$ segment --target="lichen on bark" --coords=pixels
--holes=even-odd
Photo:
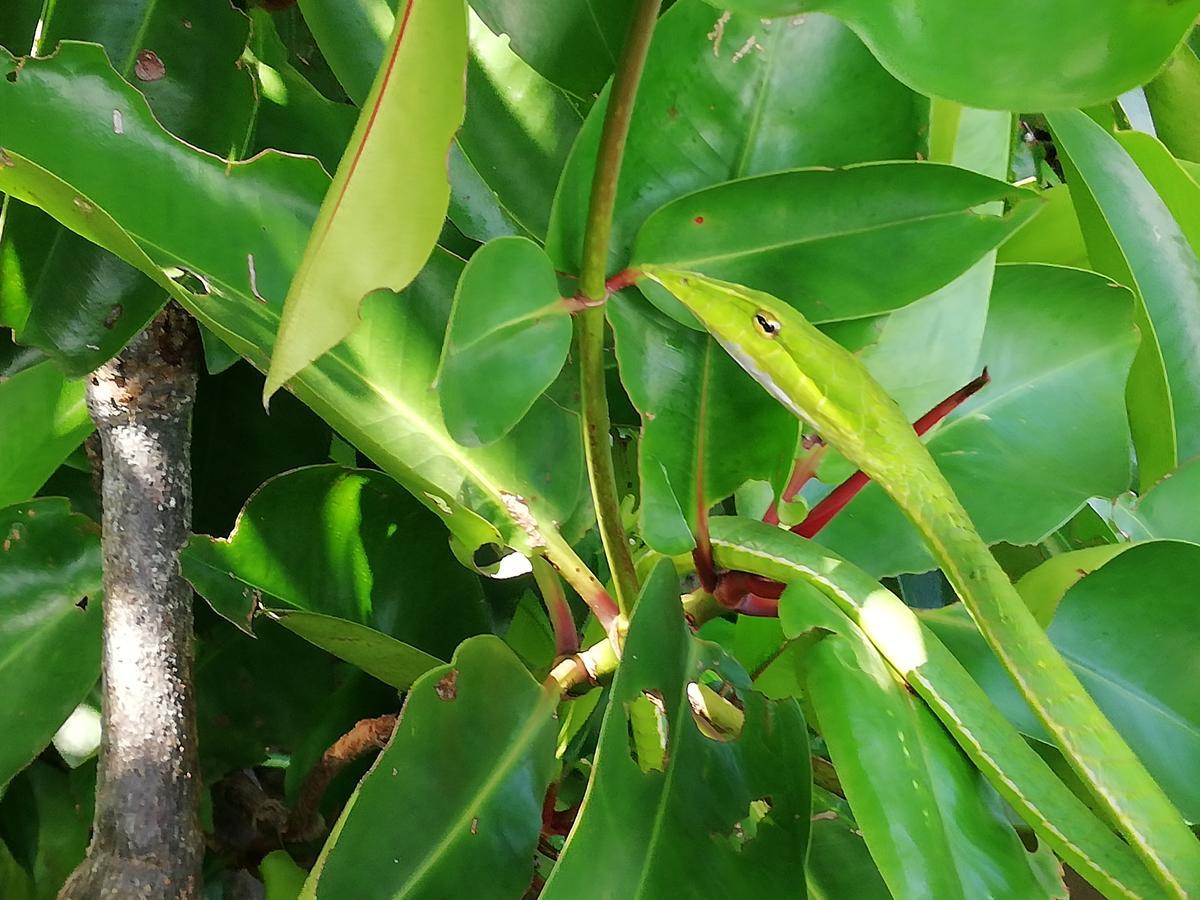
[[[86,400],[101,440],[104,574],[103,723],[93,836],[87,857],[59,892],[60,900],[187,900],[200,896],[203,844],[197,815],[199,782],[192,674],[192,590],[179,572],[178,554],[189,533],[191,504],[190,427],[196,387],[197,330],[193,319],[172,303],[120,354],[90,375]]]

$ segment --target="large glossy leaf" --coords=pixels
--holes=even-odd
[[[1175,156],[1190,160],[1200,160],[1200,131],[1193,113],[1200,101],[1200,58],[1188,43],[1183,43],[1155,79],[1145,85],[1144,90],[1157,135]]]
[[[117,71],[145,95],[159,121],[172,133],[193,144],[233,159],[243,154],[253,118],[254,88],[240,61],[247,39],[249,23],[245,15],[226,4],[214,9],[201,0],[134,0],[124,3],[50,4],[42,17],[39,41],[44,56],[64,40],[88,40],[102,44]],[[83,375],[116,354],[161,308],[166,295],[133,267],[60,227],[45,234],[43,212],[11,200],[0,230],[0,251],[21,273],[20,283],[0,280],[0,321],[15,327],[20,342],[43,349],[71,374]],[[124,128],[121,110],[113,109],[109,126],[118,135]]]
[[[683,327],[635,297],[619,295],[609,300],[608,314],[613,327],[622,381],[642,419],[642,438],[639,447],[641,537],[653,548],[669,556],[684,553],[693,548],[697,511],[727,497],[749,478],[778,482],[786,477],[797,439],[797,419],[787,410],[772,401],[708,335]]]
[[[983,335],[997,254],[990,251],[961,275],[924,298],[869,324],[866,344],[856,353],[875,379],[888,385],[889,393],[913,420],[978,375],[973,369]],[[1012,127],[1010,114],[962,107],[951,102],[937,100],[932,105],[930,159],[936,162],[945,162],[998,179],[1007,178]],[[1016,240],[1045,215],[1044,208],[1030,224],[1022,227],[1013,235]],[[982,209],[993,214],[1003,212],[999,201]],[[826,332],[839,340],[838,328],[834,326]],[[864,323],[851,323],[848,328],[861,328]]]
[[[1017,836],[991,798],[989,788],[926,707],[906,692],[863,636],[846,637],[844,633],[855,627],[847,621],[838,632],[817,642],[806,659],[807,696],[866,844],[895,897],[1046,897],[1051,895],[1039,881]]]
[[[1042,210],[1034,220],[1002,245],[997,252],[997,261],[1001,263],[1040,263],[1090,269],[1088,252],[1072,202],[1069,185],[1062,184],[1043,191],[1040,195],[1043,201]]]
[[[316,161],[267,153],[251,162],[232,165],[176,142],[154,123],[142,99],[121,85],[96,47],[66,44],[52,60],[26,62],[18,82],[0,81],[0,115],[6,123],[2,144],[15,164],[0,167],[0,188],[38,197],[57,217],[161,280],[199,319],[259,368],[264,370],[278,325],[282,298],[329,180]],[[526,549],[561,540],[549,523],[569,521],[582,495],[582,451],[575,414],[542,400],[506,440],[478,451],[459,447],[444,430],[432,383],[454,285],[462,265],[447,254],[438,254],[401,301],[381,292],[363,304],[364,327],[293,382],[294,393],[446,520],[467,548],[495,539]],[[193,274],[210,293],[195,295],[166,279],[163,268]],[[153,194],[127,191],[125,185],[132,180],[165,186]],[[123,111],[124,135],[112,135],[110,112]],[[85,158],[69,150],[86,133],[91,151]],[[35,156],[54,176],[20,162],[20,153]],[[98,227],[111,216],[120,221],[120,229]]]
[[[652,213],[639,232],[632,253],[632,265],[653,264],[692,271],[773,293],[816,322],[855,318],[893,310],[931,292],[962,273],[1034,215],[1039,207],[1032,193],[953,166],[914,162],[864,165],[832,170],[801,170],[734,181],[685,196]],[[980,214],[975,208],[1000,199],[1009,202],[1010,210],[1002,215]],[[665,304],[657,290],[650,295]]]
[[[513,654],[499,639],[485,635],[462,644],[451,664],[428,672],[410,691],[393,739],[355,792],[329,838],[300,897],[306,898],[389,897],[464,897],[478,894],[484,884],[490,896],[519,898],[531,882],[533,853],[540,833],[542,802],[553,771],[556,693],[536,683]]]
[[[1154,482],[1182,460],[1200,453],[1200,357],[1193,351],[1200,338],[1200,261],[1166,204],[1115,138],[1081,112],[1054,113],[1049,119],[1057,144],[1079,178],[1072,184],[1073,198],[1095,267],[1134,289],[1140,298],[1138,324],[1143,342],[1131,379],[1129,398],[1130,417],[1139,458],[1139,477],[1145,485]]]
[[[1017,111],[1059,109],[1100,103],[1149,80],[1190,30],[1200,3],[1182,2],[1140,6],[1121,0],[1056,0],[1052,3],[1023,0],[994,0],[985,4],[964,4],[951,0],[918,0],[904,4],[879,3],[874,0],[733,0],[732,7],[765,16],[781,16],[816,10],[832,13],[848,21],[896,76],[927,95],[945,97],[979,107]],[[1013,31],[1024,26],[1053,33],[1054,76],[1047,77],[1045,48],[1037,41],[1012,42]]]
[[[1063,597],[1047,633],[1099,705],[1190,822],[1200,821],[1200,795],[1193,774],[1200,761],[1200,704],[1194,691],[1200,635],[1192,610],[1200,583],[1200,547],[1184,542],[1154,541],[1129,548],[1077,582]],[[1048,741],[1044,730],[984,648],[968,617],[957,606],[924,615],[924,621],[945,641],[1017,727],[1030,736]]]
[[[514,50],[530,65],[547,79],[580,97],[588,100],[601,89],[614,69],[625,38],[636,0],[613,0],[597,3],[592,0],[562,0],[549,6],[532,0],[475,0],[472,6],[494,32],[507,35]]]
[[[470,52],[467,73],[467,106],[465,119],[450,155],[451,194],[450,218],[464,233],[480,241],[507,234],[545,235],[553,191],[582,118],[564,93],[528,67],[510,48],[471,12],[469,27]],[[397,0],[304,0],[301,4],[321,47],[352,100],[362,104],[384,52]]]
[[[1112,513],[1114,524],[1130,540],[1161,538],[1184,540],[1200,544],[1200,523],[1194,513],[1200,504],[1200,459],[1190,461],[1152,486],[1140,496],[1125,494],[1116,499]]]
[[[0,744],[0,788],[47,746],[57,729],[99,678],[101,607],[101,558],[98,526],[84,517],[73,513],[63,499],[44,499],[0,510],[0,728],[6,737]]]
[[[83,382],[67,379],[49,362],[43,362],[0,380],[0,420],[9,424],[0,429],[0,507],[31,498],[67,457],[93,429],[86,407]]]
[[[424,655],[408,648],[413,656],[446,658],[464,637],[486,630],[487,623],[479,579],[456,561],[435,518],[382,472],[319,466],[297,470],[270,480],[251,497],[228,539],[194,535],[180,554],[183,573],[218,612],[247,633],[258,611],[282,611],[281,622],[290,629],[294,622],[287,610],[321,614],[334,620],[320,633],[337,632],[337,621],[347,622],[346,637],[359,637],[363,626],[425,650]],[[353,663],[358,640],[335,644],[319,639],[314,642]],[[309,638],[313,629],[312,619],[299,617],[297,631]]]
[[[622,266],[638,228],[651,212],[686,193],[734,179],[802,166],[839,166],[875,159],[913,159],[921,146],[919,100],[884,71],[847,27],[828,17],[814,14],[797,21],[762,22],[755,16],[719,14],[699,0],[679,0],[657,26],[638,93],[620,175],[609,267]],[[547,249],[559,268],[574,271],[579,262],[593,172],[607,98],[604,94],[591,111],[572,151],[556,196]]]
[[[366,100],[348,147],[322,203],[302,259],[290,285],[264,391],[265,398],[318,357],[346,338],[358,324],[360,303],[367,294],[380,289],[402,290],[413,280],[433,251],[450,200],[446,155],[464,116],[463,74],[466,60],[466,3],[420,4],[407,0],[395,22],[389,48]],[[370,243],[386,247],[386,252],[364,253],[362,248]]]
[[[456,441],[469,447],[489,444],[508,433],[560,374],[571,345],[572,329],[570,314],[561,297],[554,267],[540,246],[525,238],[511,237],[492,240],[473,255],[463,271],[456,290],[436,383],[447,428]]]
[[[1063,523],[1093,495],[1117,495],[1129,482],[1129,435],[1121,400],[1137,340],[1129,294],[1100,276],[1071,269],[1030,265],[997,267],[986,332],[976,368],[988,367],[992,382],[947,417],[927,438],[927,445],[985,539],[1019,544],[1036,542]],[[932,564],[914,530],[877,485],[871,483],[820,534],[821,541],[876,574],[923,571]]]
[[[575,824],[542,894],[545,900],[597,897],[636,900],[669,896],[683,885],[719,885],[722,897],[801,896],[803,867],[809,832],[810,784],[807,734],[798,707],[790,700],[773,703],[751,690],[743,673],[735,686],[746,716],[741,734],[732,741],[718,741],[699,732],[688,701],[702,672],[716,664],[712,652],[692,639],[678,605],[678,581],[672,565],[661,561],[646,581],[633,618],[620,667],[613,683],[589,784]]]
[[[250,150],[255,153],[267,148],[316,155],[328,172],[334,172],[349,141],[357,119],[356,110],[348,104],[335,102],[325,97],[293,66],[283,42],[277,32],[273,16],[263,8],[250,9],[253,24],[248,59],[253,65],[259,94],[256,120]]]

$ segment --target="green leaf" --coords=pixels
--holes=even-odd
[[[816,322],[856,318],[897,309],[939,288],[962,273],[1037,213],[1039,206],[1033,193],[953,166],[916,162],[868,164],[833,170],[819,169],[793,171],[733,181],[684,196],[655,211],[640,229],[633,251],[632,266],[654,265],[692,271],[773,293]],[[1002,215],[980,214],[975,208],[1000,199],[1010,202],[1010,210]],[[660,304],[668,303],[658,290],[648,295]]]
[[[998,248],[996,260],[1000,263],[1038,263],[1090,269],[1088,252],[1072,200],[1069,186],[1064,184],[1043,191],[1040,195],[1043,201],[1042,210],[1034,220],[1019,231]]]
[[[449,214],[452,221],[467,235],[483,242],[500,235],[523,234],[544,238],[555,186],[582,118],[565,93],[536,73],[470,10],[466,117],[450,154],[451,197]],[[386,49],[386,41],[394,16],[395,0],[356,0],[350,3],[331,0],[305,0],[301,4],[322,48],[352,99],[361,104]]]
[[[297,864],[286,850],[275,850],[265,856],[258,866],[265,888],[265,900],[296,900],[302,889],[308,873]]]
[[[1035,543],[1064,522],[1092,496],[1118,494],[1129,482],[1128,428],[1121,400],[1137,340],[1129,294],[1098,275],[1065,268],[1024,265],[997,267],[984,342],[975,367],[988,367],[992,382],[948,416],[927,438],[927,446],[987,542]],[[925,571],[933,564],[915,531],[878,486],[872,482],[821,532],[820,541],[876,574]]]
[[[265,369],[279,321],[281,301],[328,182],[317,161],[268,153],[250,162],[232,164],[193,150],[166,135],[153,120],[143,100],[118,80],[96,47],[66,44],[53,59],[27,61],[16,84],[0,78],[0,115],[7,124],[3,144],[13,165],[0,165],[0,189],[34,194],[61,220],[161,280],[190,311],[259,369]],[[454,285],[462,263],[439,252],[401,301],[382,291],[363,304],[365,327],[293,381],[296,395],[444,519],[467,549],[495,540],[528,550],[562,540],[549,523],[571,521],[583,495],[582,448],[576,414],[542,399],[506,440],[479,451],[460,447],[444,430],[432,383]],[[153,204],[124,187],[134,180],[164,186]],[[93,139],[86,157],[69,150],[77,130],[85,125]],[[111,109],[123,111],[125,135],[111,134]],[[53,174],[20,161],[21,150],[36,156]],[[165,269],[202,292],[193,294],[166,278]]]
[[[712,662],[713,651],[691,638],[679,607],[677,578],[669,561],[660,562],[646,581],[634,613],[620,666],[613,682],[589,785],[575,824],[541,896],[548,900],[585,897],[655,898],[669,896],[683,884],[720,885],[723,897],[787,896],[800,893],[809,831],[810,787],[807,734],[799,709],[792,700],[772,704],[750,689],[744,674],[727,676],[745,710],[745,725],[735,741],[719,741],[703,735],[695,724],[689,699],[702,672],[717,665],[725,672],[733,664]],[[630,731],[638,709],[656,711],[649,757],[637,755]]]
[[[342,618],[301,610],[287,610],[271,610],[268,615],[289,630],[315,645],[361,669],[381,681],[401,691],[408,690],[422,674],[441,664],[443,660],[407,643],[398,640],[381,631]]]
[[[37,25],[43,11],[44,0],[14,0],[6,6],[5,15],[0,18],[0,47],[6,48],[14,55],[22,55],[28,52],[32,46]]]
[[[1182,540],[1200,543],[1200,525],[1197,521],[1195,511],[1200,500],[1200,460],[1192,460],[1153,485],[1139,497],[1127,494],[1119,497],[1114,502],[1112,517],[1115,525],[1127,538],[1134,541],[1161,538]]]
[[[406,647],[408,653],[426,662],[430,655],[446,657],[464,637],[487,630],[485,612],[479,580],[456,561],[435,518],[382,472],[317,466],[296,470],[268,481],[250,498],[231,535],[223,540],[195,534],[181,552],[182,572],[218,613],[247,632],[258,611],[280,612],[283,624],[305,637],[321,634],[315,643],[354,663],[364,630],[348,627],[339,639],[337,620],[365,627],[423,649],[425,654]],[[331,621],[285,615],[290,610],[321,614]]]
[[[461,444],[474,447],[491,443],[508,433],[559,376],[572,343],[571,317],[561,298],[553,265],[540,246],[525,238],[509,237],[492,240],[470,258],[458,283],[435,384],[449,433]]]
[[[95,766],[66,771],[42,761],[35,761],[10,783],[0,804],[0,830],[8,847],[32,875],[35,897],[39,900],[54,900],[67,877],[83,859],[90,836],[96,784]],[[9,883],[1,873],[0,882],[8,898]]]
[[[0,509],[0,678],[0,729],[6,736],[0,744],[0,788],[31,761],[49,742],[59,727],[97,681],[100,673],[101,567],[99,528],[85,517],[72,513],[66,500],[53,498]]]
[[[1074,795],[1001,713],[963,667],[903,601],[855,566],[794,534],[759,521],[735,517],[713,517],[710,528],[717,564],[817,590],[859,627],[895,671],[900,674],[935,713],[990,783],[1052,849],[1106,894],[1160,896],[1161,890],[1131,848]],[[782,607],[784,632],[799,637],[814,624],[811,610],[797,628],[789,630],[787,617],[796,597]],[[826,614],[820,621],[825,630],[837,630],[839,618]],[[793,640],[792,649],[804,650],[801,642]]]
[[[1154,541],[1131,547],[1078,581],[1063,597],[1047,633],[1098,704],[1190,823],[1200,821],[1200,795],[1193,774],[1200,763],[1200,704],[1189,680],[1178,676],[1193,667],[1200,641],[1200,629],[1192,612],[1200,581],[1200,546],[1176,541]],[[923,620],[943,639],[1021,731],[1042,741],[1048,740],[1043,729],[1003,675],[994,666],[968,618],[954,607],[923,615]]]
[[[248,59],[254,69],[259,99],[250,155],[268,148],[310,154],[318,158],[328,172],[335,171],[355,126],[356,110],[348,104],[334,102],[323,95],[292,65],[283,42],[276,30],[274,17],[263,8],[252,8],[248,11],[253,23]]]
[[[533,70],[511,49],[505,39],[492,33],[474,14],[470,23],[470,54],[467,79],[468,99],[466,117],[450,161],[453,187],[451,218],[467,235],[483,242],[500,234],[523,233],[544,240],[548,227],[555,188],[583,119],[565,93]],[[570,4],[556,3],[549,7],[540,7],[538,15],[545,20]],[[468,192],[471,183],[484,195],[472,202]],[[485,221],[490,211],[499,211],[503,223]],[[600,8],[608,11],[622,3],[604,3]]]
[[[1170,62],[1143,88],[1157,136],[1175,156],[1190,160],[1200,160],[1200,130],[1192,113],[1200,102],[1200,60],[1192,48],[1185,42],[1176,51]]]
[[[1095,267],[1134,290],[1139,298],[1137,323],[1143,337],[1132,375],[1128,398],[1132,431],[1139,458],[1139,479],[1148,485],[1175,467],[1177,461],[1200,454],[1200,357],[1193,351],[1200,338],[1200,261],[1166,204],[1118,141],[1080,111],[1067,111],[1047,117],[1061,153],[1066,157],[1079,180],[1072,182],[1073,198]]]
[[[1039,887],[1026,852],[997,804],[997,797],[924,704],[910,694],[862,632],[825,598],[806,587],[787,591],[780,602],[785,634],[795,637],[814,629],[833,632],[816,642],[804,656],[806,694],[860,830],[886,882],[895,896],[965,897],[998,896],[1026,897],[1047,896]]]
[[[411,688],[393,739],[356,790],[334,828],[306,884],[302,899],[390,896],[462,897],[478,893],[484,872],[489,895],[517,898],[532,879],[532,860],[541,826],[542,802],[553,771],[556,693],[535,682],[512,652],[498,638],[481,635],[460,646],[451,664],[429,671]]]
[[[347,149],[322,204],[304,254],[288,292],[264,392],[265,399],[315,359],[347,337],[358,324],[360,303],[369,292],[387,288],[398,292],[413,280],[433,251],[450,198],[445,155],[464,115],[463,70],[465,66],[467,37],[465,3],[449,2],[427,5],[408,0],[401,15],[397,17],[388,54],[380,68]],[[362,253],[362,247],[372,244],[388,248],[386,252]]]
[[[860,360],[876,380],[888,385],[890,395],[914,419],[980,374],[972,368],[984,331],[997,253],[987,253],[961,275],[920,300],[872,323],[870,342],[857,351]],[[935,100],[932,105],[933,126],[942,132],[940,141],[931,141],[931,158],[999,179],[1007,178],[1012,127],[1010,114],[962,107],[947,101]],[[1003,205],[997,201],[980,210],[1000,214]],[[841,337],[836,326],[825,331],[839,341]],[[1012,238],[1019,238],[1031,225],[1021,227]],[[1042,220],[1043,212],[1034,217],[1033,226]],[[849,328],[862,327],[862,323],[850,323]]]
[[[639,88],[619,179],[609,263],[611,271],[625,264],[636,230],[655,209],[692,191],[740,178],[804,166],[842,166],[872,159],[914,159],[921,145],[922,101],[887,74],[848,28],[828,16],[812,15],[797,21],[762,22],[757,16],[719,15],[700,0],[678,0],[658,23]],[[560,269],[574,271],[579,264],[594,167],[608,97],[605,93],[591,110],[571,154],[556,195],[546,249]]]
[[[1056,0],[1052,3],[1023,0],[994,0],[985,4],[962,4],[954,0],[919,0],[901,5],[864,0],[734,0],[733,7],[763,16],[782,16],[817,10],[834,14],[850,23],[892,73],[926,95],[944,97],[977,107],[1017,111],[1061,109],[1100,103],[1149,80],[1186,35],[1200,10],[1200,2],[1181,2],[1140,6],[1121,0]],[[1013,32],[1024,24],[1054,35],[1053,54],[1061,63],[1049,78],[1046,71],[1046,47],[1036,40],[1012,41]]]
[[[608,314],[614,332],[622,382],[642,417],[642,438],[638,446],[641,495],[640,532],[646,543],[666,556],[687,553],[693,546],[698,506],[708,507],[729,496],[749,478],[779,482],[786,478],[797,439],[798,424],[794,416],[763,392],[707,334],[688,329],[632,298],[620,293],[608,301]],[[741,435],[754,435],[753,440],[740,440]]]
[[[240,61],[247,39],[249,23],[245,15],[229,6],[214,12],[201,0],[137,1],[114,7],[108,4],[50,4],[40,21],[39,44],[45,56],[62,40],[86,40],[103,44],[117,71],[144,94],[163,126],[189,143],[235,159],[243,153],[253,117],[254,88]],[[57,226],[46,233],[44,213],[10,199],[0,233],[0,256],[11,254],[22,273],[21,284],[0,280],[0,320],[16,329],[18,342],[44,349],[69,374],[82,376],[113,356],[153,318],[166,300],[163,292],[131,266]],[[109,128],[118,135],[125,127],[120,109],[113,109]]]
[[[31,498],[61,464],[92,430],[92,423],[86,408],[83,382],[66,379],[51,362],[43,362],[0,380],[0,421],[21,425],[0,428],[0,507]]]
[[[1131,548],[1135,544],[1106,544],[1061,553],[1048,559],[1025,574],[1015,585],[1022,598],[1043,627],[1048,627],[1065,592],[1078,581],[1116,556]]]
[[[548,5],[532,0],[475,0],[472,7],[494,33],[507,34],[515,52],[546,79],[589,101],[603,86],[614,69],[632,16],[635,0],[609,0],[599,3],[588,0],[564,0]]]
[[[269,415],[261,404],[263,375],[243,362],[219,374],[199,378],[193,415],[191,450],[193,495],[191,531],[203,534],[229,534],[248,497],[272,477],[299,467],[330,462],[331,430],[318,416],[289,393],[274,398]],[[349,466],[358,464],[351,450]]]
[[[845,801],[815,786],[812,828],[806,873],[810,896],[827,900],[891,900],[891,896],[868,851],[859,828],[850,813]]]

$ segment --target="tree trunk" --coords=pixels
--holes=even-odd
[[[189,316],[172,303],[118,356],[92,373],[86,399],[102,443],[104,601],[102,676],[103,682],[103,724],[93,836],[87,857],[63,887],[59,900],[160,900],[199,897],[203,848],[197,813],[199,782],[192,674],[192,591],[179,572],[178,554],[189,532],[191,507],[190,426],[196,386],[197,330]]]

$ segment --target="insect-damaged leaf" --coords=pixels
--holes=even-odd
[[[641,900],[669,896],[685,884],[718,887],[721,897],[793,896],[803,884],[810,814],[810,778],[807,733],[798,707],[790,699],[775,704],[749,688],[748,680],[731,661],[714,661],[712,649],[693,640],[680,610],[677,579],[670,562],[660,562],[647,580],[637,604],[600,735],[592,778],[574,827],[541,896],[546,900],[596,897]],[[733,681],[746,715],[742,732],[734,741],[720,741],[703,735],[695,723],[690,698],[703,671],[719,667]]]
[[[380,289],[402,290],[416,276],[433,250],[448,206],[450,189],[446,161],[452,137],[462,123],[465,105],[464,81],[467,47],[466,5],[456,0],[428,4],[409,0],[396,18],[390,46],[312,230],[306,251],[289,289],[264,392],[264,400],[290,378],[353,331],[358,321],[359,305],[368,293]]]
[[[143,99],[115,75],[98,46],[68,43],[50,60],[27,59],[16,82],[0,77],[0,117],[3,121],[0,189],[36,199],[59,220],[149,274],[232,347],[260,369],[265,369],[277,329],[285,286],[296,266],[329,179],[315,160],[266,152],[251,162],[229,164],[175,140],[157,125]],[[550,522],[576,528],[584,519],[582,449],[576,413],[543,397],[507,437],[488,448],[462,448],[446,433],[432,383],[460,261],[440,250],[399,302],[391,293],[377,292],[362,305],[365,326],[293,380],[295,394],[442,518],[467,549],[492,540],[533,551],[535,543],[562,541]],[[81,156],[72,149],[81,129],[89,135],[89,154]],[[123,112],[124,135],[112,133],[111,110]],[[127,190],[132,180],[158,187],[146,193]],[[14,60],[0,58],[0,73],[16,69]],[[19,154],[35,158],[42,168],[23,162]]]
[[[485,882],[487,896],[518,898],[531,882],[533,853],[540,833],[542,802],[554,768],[555,712],[557,692],[537,684],[507,645],[491,635],[465,641],[450,663],[426,673],[411,689],[393,739],[358,787],[333,830],[300,896],[306,900],[341,900],[354,897],[417,897],[444,898],[478,896]]]

